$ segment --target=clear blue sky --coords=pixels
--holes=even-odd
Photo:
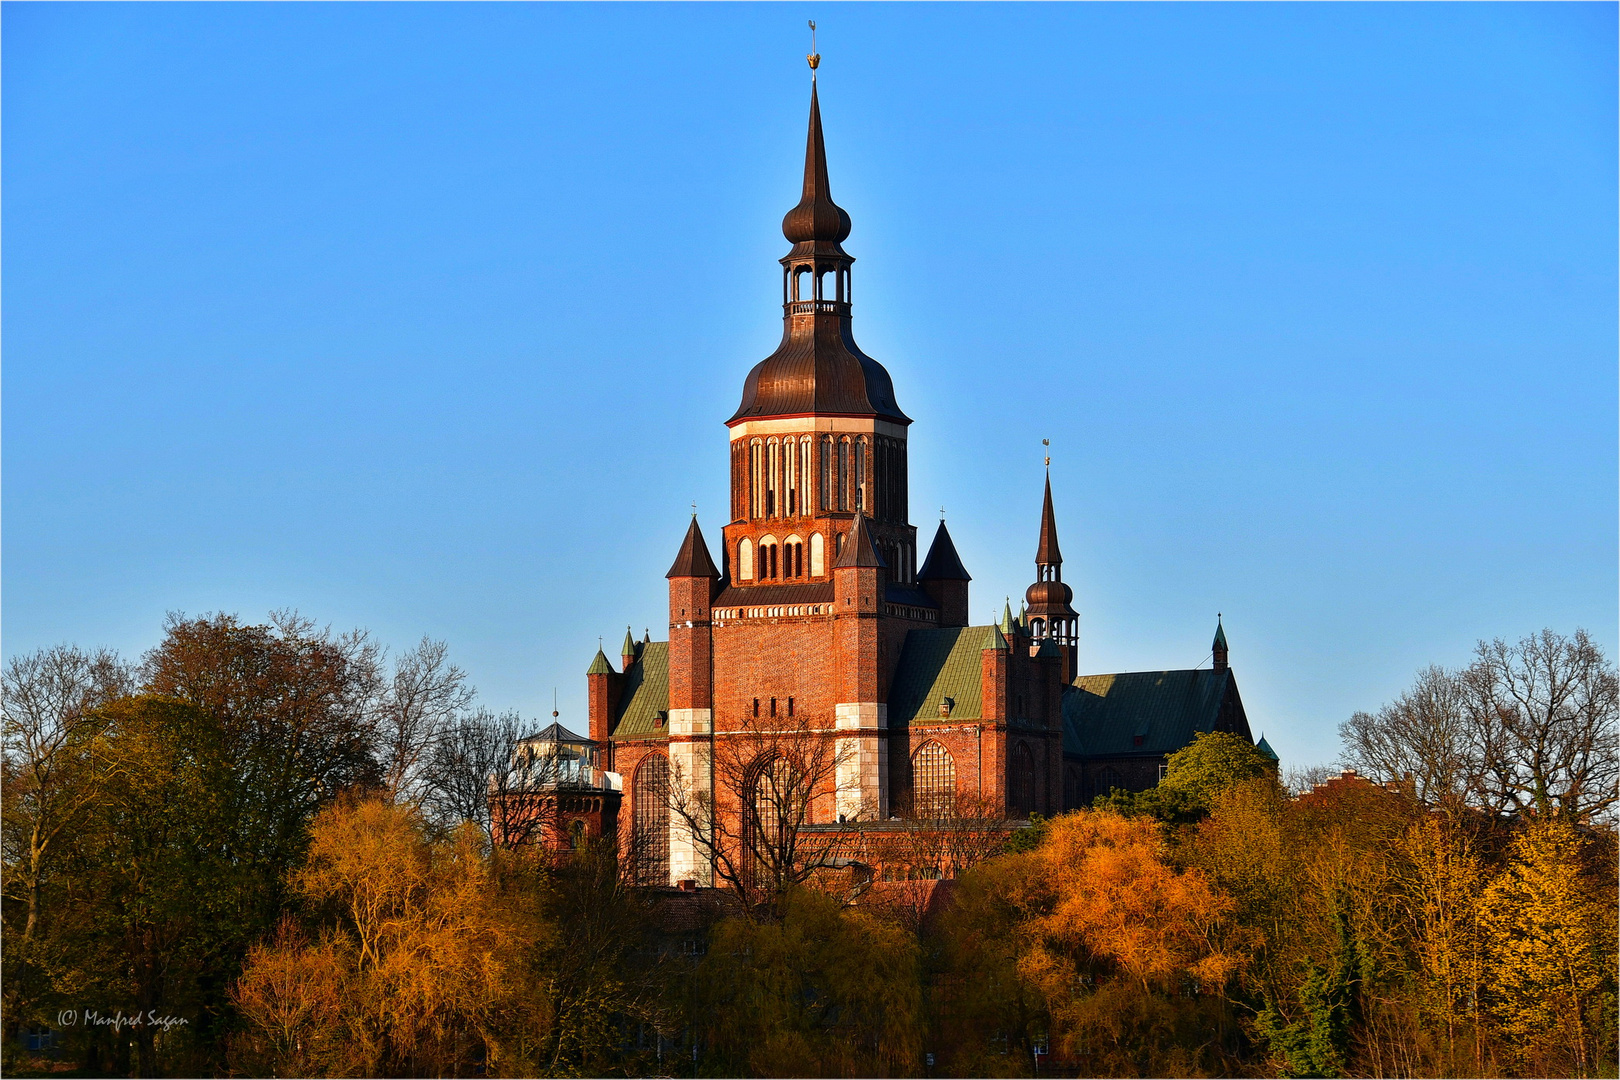
[[[1220,610],[1250,717],[1291,765],[1332,759],[1340,720],[1391,698],[1427,663],[1461,664],[1477,638],[1588,626],[1613,658],[1617,641],[1616,7],[1611,4],[976,6],[68,5],[3,7],[4,652],[69,641],[138,654],[157,641],[165,611],[232,611],[254,619],[283,606],[405,646],[424,633],[446,639],[490,706],[543,714],[557,686],[564,720],[583,725],[584,672],[601,634],[613,653],[627,624],[665,636],[665,572],[695,499],[711,539],[726,507],[726,429],[746,371],[779,340],[780,217],[796,200],[808,92],[805,19],[818,18],[832,193],[853,217],[857,340],[890,370],[912,426],[912,518],[927,538],[942,503],[973,582],[978,620],[1031,581],[1045,436],[1088,672],[1186,667],[1203,661]]]

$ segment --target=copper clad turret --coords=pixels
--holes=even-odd
[[[768,417],[814,415],[874,417],[902,425],[911,421],[898,407],[890,374],[856,345],[850,327],[852,258],[840,247],[851,231],[851,217],[831,199],[818,94],[813,84],[801,200],[783,219],[783,234],[795,246],[781,261],[783,268],[784,337],[775,352],[752,369],[746,378],[741,404],[727,423]]]

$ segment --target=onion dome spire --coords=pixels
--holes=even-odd
[[[764,417],[819,415],[878,417],[902,425],[911,423],[896,401],[891,376],[882,365],[859,350],[851,329],[853,258],[840,246],[851,230],[850,216],[832,200],[817,87],[813,82],[801,199],[783,218],[783,234],[794,246],[782,259],[784,332],[776,351],[752,369],[745,380],[741,403],[727,424]]]
[[[821,249],[823,245],[837,246],[849,236],[852,226],[849,214],[832,201],[817,89],[813,81],[801,201],[784,216],[782,227],[784,236],[798,248],[808,245],[813,249]]]

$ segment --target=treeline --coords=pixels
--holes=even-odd
[[[563,857],[492,846],[484,798],[523,726],[478,710],[464,677],[430,641],[392,660],[364,635],[336,636],[290,616],[260,627],[214,617],[171,620],[163,642],[137,665],[64,647],[16,659],[5,670],[5,1018],[9,1036],[33,1023],[65,1032],[64,1055],[87,1073],[159,1075],[963,1075],[1614,1076],[1616,1067],[1615,671],[1583,635],[1483,646],[1479,664],[1453,679],[1457,740],[1440,752],[1429,725],[1409,721],[1433,676],[1385,710],[1347,724],[1347,761],[1381,781],[1340,778],[1297,798],[1244,740],[1208,734],[1174,757],[1159,789],[1103,797],[1096,808],[1034,823],[949,882],[883,882],[832,892],[788,882],[762,901],[630,887],[612,850],[593,846]],[[184,1020],[119,1027],[61,1023],[86,1011]],[[1437,752],[1470,762],[1432,783],[1415,767]],[[1362,754],[1359,731],[1405,755],[1376,765]],[[1543,752],[1578,728],[1586,753]],[[1486,697],[1492,677],[1522,693]],[[1519,739],[1535,716],[1552,735]],[[8,1036],[7,1072],[26,1067]]]

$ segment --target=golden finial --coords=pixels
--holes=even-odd
[[[1050,439],[1043,439],[1042,442],[1043,446],[1049,448],[1050,444]],[[1045,464],[1048,468],[1050,465],[1050,457],[1049,455],[1045,457]]]
[[[814,73],[819,66],[820,58],[819,53],[816,52],[816,23],[811,19],[808,24],[812,32],[812,52],[807,56],[807,60],[812,71]]]

